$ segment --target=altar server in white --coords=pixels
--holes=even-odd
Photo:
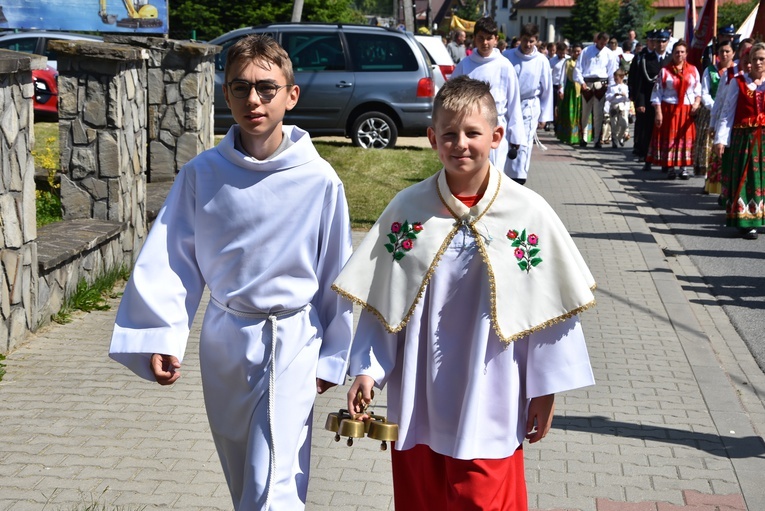
[[[210,299],[202,326],[199,351],[203,389],[209,423],[236,511],[292,511],[304,508],[308,482],[312,411],[315,395],[344,380],[351,340],[352,309],[329,288],[351,253],[350,225],[343,185],[330,165],[319,156],[306,132],[283,124],[284,113],[296,105],[299,95],[288,55],[272,38],[259,35],[242,39],[228,50],[223,91],[236,123],[219,145],[192,159],[179,173],[140,254],[120,304],[109,355],[144,378],[167,386],[179,378],[188,335],[205,286],[209,287]]]
[[[519,46],[515,48],[506,50],[503,54],[510,62],[518,75],[522,113],[524,125],[526,132],[526,143],[522,145],[517,158],[508,162],[507,174],[519,183],[524,184],[528,176],[531,155],[534,143],[539,143],[536,130],[543,128],[545,123],[553,121],[553,90],[551,69],[548,59],[537,50],[537,46],[539,35],[539,29],[536,24],[530,23],[522,26]]]
[[[497,48],[498,26],[491,17],[483,17],[477,21],[474,27],[474,51],[457,65],[451,77],[464,75],[489,83],[498,115],[499,125],[503,127],[505,135],[498,147],[491,150],[490,159],[493,165],[504,172],[510,167],[508,161],[517,158],[520,147],[528,143],[522,115],[519,84],[516,73]]]
[[[333,288],[363,308],[352,349],[350,372],[356,378],[348,394],[349,411],[361,412],[358,390],[368,404],[373,386],[388,387],[388,419],[400,425],[392,455],[395,510],[399,511],[430,509],[494,509],[527,511],[522,443],[540,441],[551,428],[555,393],[593,384],[593,376],[578,314],[594,304],[594,280],[568,232],[548,204],[536,193],[514,182],[490,164],[488,152],[499,145],[503,137],[488,84],[466,77],[453,78],[438,92],[428,136],[444,167],[432,177],[400,192],[390,203],[335,282]]]

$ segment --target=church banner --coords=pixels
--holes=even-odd
[[[452,15],[451,19],[450,28],[453,30],[462,30],[468,33],[472,33],[475,25],[475,21],[471,21],[465,20],[456,16],[457,15]]]
[[[0,0],[0,30],[56,30],[61,31],[153,33],[168,34],[168,0]]]
[[[712,40],[716,33],[717,19],[717,0],[706,0],[698,19],[694,32],[694,38],[692,44],[689,45],[687,55],[687,61],[697,67],[700,67],[703,54],[705,49]],[[704,70],[699,69],[700,73]]]

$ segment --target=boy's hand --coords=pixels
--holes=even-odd
[[[335,386],[336,386],[336,384],[319,378],[316,378],[316,382],[317,392],[318,394],[322,394],[329,389]]]
[[[151,369],[157,382],[161,385],[172,385],[181,375],[180,370],[181,365],[177,357],[169,355],[157,354],[153,354],[151,358]]]
[[[527,433],[526,437],[530,443],[534,443],[543,439],[550,430],[553,418],[554,406],[554,394],[537,397],[532,399],[529,408],[526,429]]]
[[[358,400],[357,394],[360,390],[362,393],[362,400],[367,405],[372,401],[372,390],[375,382],[373,378],[365,375],[358,375],[355,379],[347,395],[347,400],[348,410],[351,415],[361,413],[364,408]]]

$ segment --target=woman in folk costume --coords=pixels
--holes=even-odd
[[[749,53],[754,43],[754,39],[748,38],[741,41],[736,50],[733,65],[729,67],[719,83],[717,93],[710,117],[710,124],[713,133],[712,139],[719,128],[720,120],[720,114],[723,108],[728,84],[733,82],[735,77],[742,74],[750,72]],[[724,209],[726,205],[725,200],[729,186],[730,171],[731,163],[730,159],[732,156],[729,151],[724,153],[722,159],[718,157],[713,148],[714,159],[720,161],[719,170],[719,174],[720,190],[718,198],[718,205]]]
[[[724,189],[726,205],[726,225],[739,228],[745,239],[756,239],[758,235],[757,228],[765,225],[765,207],[762,202],[765,191],[765,173],[763,167],[763,141],[765,141],[765,43],[756,43],[749,53],[750,71],[734,78],[726,88],[725,101],[720,112],[719,126],[716,132],[714,150],[720,158],[725,154],[724,164],[730,162],[728,185]]]
[[[588,130],[582,130],[580,125],[581,121],[581,111],[582,105],[581,90],[581,86],[573,80],[573,74],[576,62],[582,51],[582,44],[576,43],[572,46],[571,53],[571,58],[566,63],[562,84],[563,88],[563,97],[558,106],[559,110],[558,115],[559,121],[556,127],[556,136],[561,142],[572,145],[576,145],[581,141],[581,137],[584,132],[591,133],[592,129],[588,126]]]
[[[388,387],[388,418],[400,426],[392,454],[394,500],[396,511],[487,509],[509,511],[527,511],[522,443],[540,441],[550,429],[555,393],[594,384],[593,377],[578,314],[594,304],[592,275],[557,215],[539,195],[512,180],[488,162],[488,153],[503,138],[487,83],[461,77],[450,79],[437,95],[428,137],[445,168],[428,179],[403,190],[389,204],[334,283],[333,289],[363,307],[351,352],[350,375],[357,376],[348,394],[351,413],[363,413],[358,390],[368,404],[373,386]]]
[[[693,149],[696,133],[693,117],[701,105],[701,85],[698,70],[686,61],[687,46],[682,40],[673,46],[671,61],[661,71],[655,85],[651,98],[651,102],[656,112],[655,122],[650,149],[645,162],[662,166],[662,172],[667,172],[667,179],[676,179],[675,167],[683,167],[680,172],[680,179],[689,179],[690,175],[684,167],[693,165]]]
[[[714,106],[720,82],[725,80],[729,68],[733,66],[733,49],[730,42],[726,41],[719,44],[717,50],[717,64],[713,63],[704,70],[702,77],[702,103],[703,107],[698,110],[695,120],[697,133],[694,149],[694,170],[696,175],[706,174],[704,193],[720,194],[721,190],[720,180],[721,176],[721,160],[712,153],[712,140],[711,111]]]

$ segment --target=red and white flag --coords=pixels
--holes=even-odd
[[[704,50],[713,38],[715,34],[717,25],[717,0],[706,0],[699,15],[695,28],[692,42],[688,47],[687,61],[697,67],[700,67]]]

